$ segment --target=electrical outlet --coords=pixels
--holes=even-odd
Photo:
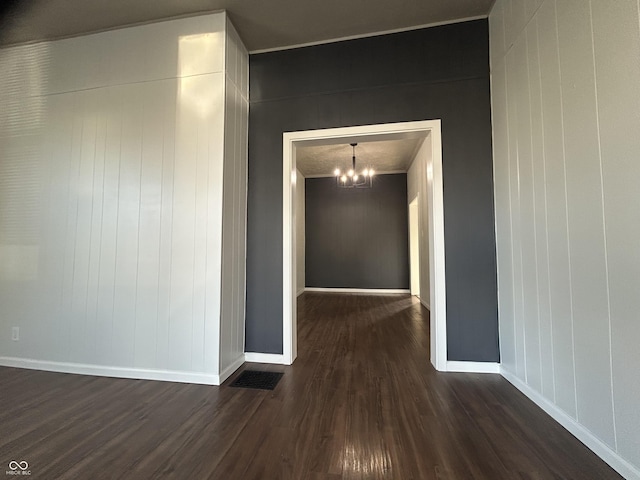
[[[17,326],[12,328],[12,340],[15,341],[19,341],[19,326],[18,328]]]

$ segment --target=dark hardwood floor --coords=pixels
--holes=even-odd
[[[436,373],[429,363],[428,313],[410,296],[360,296],[304,293],[299,299],[299,356],[293,366],[260,365],[265,369],[285,372],[274,392],[227,387],[235,376],[220,387],[71,375],[7,368],[0,369],[0,474],[11,460],[27,460],[33,479],[154,479],[158,478],[242,480],[301,479],[608,479],[621,478],[601,460],[498,375]]]

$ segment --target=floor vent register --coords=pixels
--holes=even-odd
[[[250,388],[266,390],[274,390],[274,389],[283,375],[283,373],[277,372],[260,371],[248,370],[244,370],[230,385],[230,387]]]

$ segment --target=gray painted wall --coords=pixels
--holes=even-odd
[[[452,360],[499,361],[498,339],[489,74],[488,59],[488,25],[486,19],[394,34],[250,56],[250,90],[246,348],[246,351],[282,354],[282,132],[348,126],[434,119],[442,119],[447,305],[448,358]]]
[[[310,178],[305,181],[306,201],[306,287],[376,288],[409,289],[407,193],[406,173],[374,176],[372,189],[339,189],[334,178]]]

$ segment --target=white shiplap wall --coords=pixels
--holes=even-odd
[[[244,284],[244,219],[222,222],[244,212],[246,181],[246,100],[229,103],[224,94],[242,84],[236,71],[247,71],[246,63],[233,56],[234,73],[226,75],[231,61],[224,44],[241,45],[236,34],[232,42],[226,42],[226,16],[222,13],[128,28],[82,37],[0,50],[0,357],[3,364],[92,373],[216,383],[229,364],[220,347],[222,329],[231,328],[237,337],[230,351],[242,351],[244,294],[234,289],[232,309],[221,317],[221,289],[232,283]],[[223,250],[222,232],[233,232],[235,240]],[[233,258],[233,268],[221,274],[223,259]],[[11,341],[11,328],[20,327],[20,341]],[[223,209],[223,188],[234,201]],[[229,111],[238,111],[230,126]]]
[[[248,53],[232,24],[227,21],[226,54],[226,71],[224,168],[223,230],[222,285],[222,301],[220,343],[220,370],[226,377],[244,362],[244,342],[246,247],[247,152],[248,138]]]
[[[504,374],[545,407],[592,448],[628,478],[640,478],[640,320],[640,161],[640,1],[634,0],[497,0],[490,16],[495,188],[501,355]]]

